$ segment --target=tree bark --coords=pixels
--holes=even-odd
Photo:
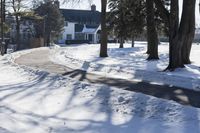
[[[122,37],[120,37],[120,47],[118,48],[124,48],[124,38]]]
[[[4,49],[4,54],[7,54],[8,44],[8,42],[6,41]]]
[[[0,2],[1,6],[1,10],[0,15],[1,13],[1,39],[0,50],[0,54],[3,55],[4,55],[5,48],[5,44],[4,31],[5,16],[5,0],[1,0],[1,4]]]
[[[196,0],[192,0],[188,1],[184,0],[183,5],[183,13],[182,17],[183,17],[187,20],[184,20],[188,23],[187,26],[187,37],[184,38],[184,42],[183,46],[184,46],[182,49],[182,59],[184,64],[189,64],[191,63],[190,59],[190,55],[192,44],[194,38],[195,32],[195,8]]]
[[[191,1],[185,0],[183,2],[183,10],[180,25],[178,29],[178,0],[174,0],[172,3],[171,8],[172,6],[170,16],[171,16],[170,21],[170,56],[169,65],[167,69],[171,70],[175,70],[173,69],[184,67],[184,63],[185,64],[191,63],[190,62],[189,58],[191,49],[192,43],[194,37],[195,27],[195,6],[196,0],[189,0]],[[176,14],[175,17],[172,15]]]
[[[20,24],[19,17],[20,16],[16,15],[16,49],[19,50],[20,50],[21,47],[20,42]]]
[[[168,69],[173,69],[177,66],[178,66],[180,65],[176,64],[177,62],[180,57],[178,57],[178,55],[180,56],[179,52],[180,50],[181,49],[177,47],[178,44],[177,43],[178,39],[177,34],[178,34],[179,20],[179,9],[178,0],[172,0],[171,3],[170,8],[171,6],[169,20],[170,21],[169,24],[169,64],[167,68]],[[176,59],[177,57],[178,59]]]
[[[135,39],[134,34],[131,39],[132,39],[132,47],[135,47]]]
[[[184,67],[184,64],[189,64],[190,62],[190,58],[189,60],[192,44],[195,32],[195,6],[196,0],[183,0],[183,10],[180,25],[179,24],[179,1],[177,0],[171,0],[170,11],[170,13],[167,12],[165,8],[164,10],[164,5],[160,4],[163,2],[160,0],[154,0],[158,9],[163,14],[161,17],[166,20],[169,13],[169,60],[169,64],[167,68],[169,70],[173,70],[177,68]],[[167,25],[167,20],[166,23]]]
[[[149,56],[147,60],[154,60],[159,59],[158,54],[158,37],[156,29],[155,18],[154,20],[155,13],[154,8],[154,4],[153,0],[147,0],[146,3],[147,19],[147,35],[148,47],[147,54],[149,54]]]
[[[101,38],[100,53],[100,57],[108,57],[107,50],[107,34],[106,19],[106,14],[107,0],[101,0]]]
[[[46,45],[47,47],[50,46],[50,35],[48,33],[46,40]]]

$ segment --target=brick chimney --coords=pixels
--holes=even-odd
[[[96,5],[93,4],[91,7],[91,11],[96,11]]]

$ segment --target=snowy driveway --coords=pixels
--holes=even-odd
[[[0,59],[0,72],[1,70],[0,83],[0,133],[112,133],[160,133],[186,133],[191,132],[196,133],[200,133],[200,110],[197,108],[183,106],[172,101],[164,100],[142,94],[109,87],[107,86],[92,85],[87,83],[83,83],[55,74],[48,73],[38,70],[34,70],[9,63],[6,59]],[[37,66],[41,63],[41,58],[48,59],[47,54],[42,50],[40,54],[42,55],[34,58],[39,62]],[[12,77],[10,80],[5,77]],[[29,58],[29,62],[34,59]]]
[[[32,67],[38,69],[46,71],[50,73],[60,74],[63,76],[67,76],[73,78],[73,79],[89,83],[94,84],[106,85],[116,87],[122,89],[129,90],[146,94],[154,96],[160,98],[177,101],[178,103],[195,106],[196,107],[200,107],[199,96],[200,96],[200,92],[196,92],[177,87],[164,85],[154,84],[136,80],[128,80],[126,79],[109,77],[108,75],[100,75],[92,73],[87,72],[83,70],[77,69],[73,69],[73,68],[62,65],[57,64],[51,61],[49,54],[52,53],[50,49],[40,49],[42,50],[37,50],[19,57],[14,61],[18,64]]]

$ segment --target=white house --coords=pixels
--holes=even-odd
[[[93,5],[91,6],[91,10],[82,10],[64,9],[60,9],[61,13],[62,13],[64,18],[65,18],[65,24],[64,31],[59,41],[57,42],[62,43],[72,44],[75,43],[98,43],[100,40],[100,32],[101,28],[100,23],[100,14],[102,14],[98,11],[96,11],[96,7],[97,6]]]
[[[75,33],[74,35],[75,31],[75,23],[71,22],[69,22],[65,21],[65,23],[64,30],[62,36],[60,41],[59,39],[60,43],[65,43],[65,40],[74,40],[75,38]]]

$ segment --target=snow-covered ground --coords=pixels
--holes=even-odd
[[[172,86],[177,86],[195,90],[200,91],[200,68],[199,70],[200,62],[199,57],[200,49],[200,45],[194,44],[192,48],[191,56],[192,64],[187,66],[183,69],[178,69],[174,72],[161,72],[166,68],[168,64],[168,44],[162,43],[159,47],[159,54],[160,60],[156,61],[147,61],[146,46],[146,42],[136,42],[135,48],[131,48],[131,44],[125,44],[123,49],[119,49],[119,44],[108,44],[108,50],[109,58],[99,58],[99,49],[100,45],[96,44],[72,45],[59,48],[56,50],[56,54],[52,54],[52,61],[69,66],[93,72],[102,72],[100,73],[132,79],[131,78],[148,81],[155,83],[162,84],[168,84]]]
[[[27,50],[0,58],[0,133],[112,133],[161,133],[186,133],[190,132],[195,133],[200,133],[200,109],[181,105],[171,101],[164,100],[138,93],[131,92],[110,87],[93,85],[72,80],[72,79],[58,75],[31,69],[25,66],[19,66],[16,64],[12,63],[12,59],[25,53],[31,52],[31,50]]]

